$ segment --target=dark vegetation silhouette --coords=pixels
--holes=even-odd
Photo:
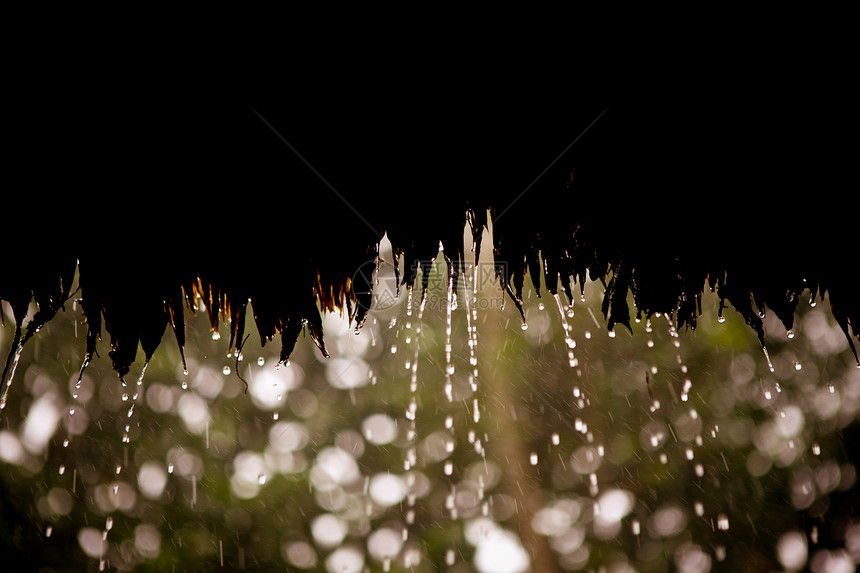
[[[854,348],[860,314],[856,282],[856,197],[849,140],[857,125],[843,85],[822,71],[799,78],[794,70],[705,75],[701,79],[601,82],[525,68],[516,76],[508,70],[461,71],[435,83],[424,76],[388,78],[333,75],[251,94],[185,80],[172,89],[140,83],[78,82],[45,94],[45,82],[23,87],[7,113],[7,160],[16,175],[3,200],[9,238],[0,279],[0,298],[11,303],[17,330],[9,357],[65,304],[76,268],[88,331],[84,362],[93,358],[99,338],[107,335],[114,368],[124,376],[139,348],[150,358],[169,326],[184,347],[183,317],[202,297],[214,329],[229,321],[229,346],[241,346],[245,313],[252,312],[262,342],[281,336],[282,359],[287,360],[302,330],[325,352],[320,313],[343,308],[361,324],[373,294],[352,284],[357,269],[375,257],[379,239],[386,233],[407,271],[402,280],[410,286],[443,247],[455,281],[470,253],[462,251],[462,226],[471,224],[478,258],[482,249],[493,249],[499,281],[519,308],[524,278],[568,297],[588,279],[605,283],[604,315],[609,327],[629,324],[630,314],[670,313],[680,328],[695,328],[702,290],[716,290],[724,304],[736,308],[765,344],[760,314],[770,309],[790,329],[800,296],[830,298],[833,313]],[[490,213],[494,244],[479,244]],[[40,310],[29,324],[23,323],[31,300]]]

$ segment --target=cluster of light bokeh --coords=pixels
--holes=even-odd
[[[671,569],[704,573],[723,563],[739,563],[758,522],[768,532],[763,555],[785,571],[852,572],[860,561],[860,520],[843,523],[841,538],[823,545],[832,497],[856,488],[856,468],[839,436],[860,414],[860,371],[852,367],[843,334],[823,305],[803,307],[794,331],[787,335],[773,317],[765,316],[772,372],[753,336],[736,316],[720,324],[707,308],[698,332],[676,333],[664,316],[635,321],[631,337],[621,329],[609,334],[599,317],[600,290],[593,285],[565,310],[526,290],[526,329],[508,328],[519,320],[515,309],[484,308],[477,314],[473,340],[467,296],[497,296],[470,291],[465,279],[459,306],[446,325],[445,307],[407,316],[408,290],[395,306],[373,312],[359,335],[344,315],[328,314],[324,322],[329,359],[302,342],[288,364],[278,364],[275,348],[247,345],[242,356],[225,356],[202,316],[189,321],[200,349],[189,353],[187,375],[169,352],[148,366],[144,377],[121,384],[107,365],[92,364],[78,385],[76,365],[44,356],[21,367],[0,432],[0,468],[11,480],[33,482],[30,511],[45,543],[72,534],[83,555],[104,567],[128,571],[143,563],[163,565],[185,559],[242,567],[274,562],[292,568],[343,573],[367,570],[436,570],[526,573],[548,558],[565,571],[601,568],[614,573]],[[441,255],[432,272],[445,273]],[[773,509],[784,523],[767,521]]]

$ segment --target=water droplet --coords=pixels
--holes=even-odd
[[[538,305],[538,309],[540,310],[544,310],[545,307],[543,302],[540,302]]]
[[[184,390],[188,389],[188,384],[186,380],[183,380],[181,383],[181,388]]]
[[[213,330],[211,334],[211,338],[215,341],[220,340],[220,334],[217,330]]]
[[[608,336],[611,338],[615,338],[616,336],[616,334],[614,330],[610,330],[609,332],[608,330]]]
[[[74,415],[75,411],[75,408],[69,408],[68,412],[69,414],[70,415]]]
[[[231,368],[228,366],[224,366],[222,370],[223,374],[225,375],[229,375],[231,372]]]
[[[530,454],[530,464],[534,466],[537,465],[538,461],[538,454],[534,452]]]
[[[169,463],[167,469],[168,474],[172,474],[174,470],[174,465],[173,463]]]
[[[702,464],[696,464],[695,467],[695,472],[698,477],[703,477],[704,475],[704,468]]]
[[[729,529],[729,521],[728,517],[724,514],[720,514],[717,519],[717,526],[719,530],[726,531]]]
[[[130,396],[126,393],[123,393],[121,397],[121,400],[124,402],[128,401],[129,397]]]
[[[788,330],[787,332],[787,336],[790,340],[791,339],[795,338],[795,334],[793,330]]]
[[[817,443],[813,443],[811,449],[812,453],[816,456],[820,455],[821,451],[820,445]]]
[[[266,481],[266,476],[264,473],[260,473],[258,477],[258,482],[260,485],[264,485]]]
[[[46,537],[50,537],[52,534],[53,529],[51,525],[48,525],[46,528],[45,533]]]
[[[525,322],[523,322],[521,326],[521,329],[524,331],[528,329],[528,324]]]
[[[63,475],[66,469],[64,465],[60,465],[58,471],[59,475]]]
[[[698,501],[694,503],[694,510],[696,514],[696,515],[700,517],[704,515],[704,506],[702,502]]]
[[[115,474],[118,475],[121,473],[122,467],[121,465],[117,465],[115,469]]]
[[[279,418],[279,414],[278,412],[274,412],[273,415],[273,420],[277,421]]]
[[[393,343],[390,350],[391,354],[396,354],[397,350],[397,345]]]
[[[259,356],[261,357],[258,357],[257,362],[258,366],[264,366],[265,362],[265,358],[263,356]]]
[[[726,319],[724,316],[720,315],[718,317],[718,322],[722,324],[723,323],[725,323]]]
[[[445,462],[444,467],[444,473],[447,477],[448,476],[452,475],[453,471],[453,464],[450,460]]]
[[[554,445],[559,445],[560,441],[560,437],[558,433],[553,433],[551,438],[553,446]]]
[[[113,519],[110,515],[106,519],[105,528],[106,532],[112,529],[113,525]]]
[[[800,371],[802,368],[802,364],[798,361],[796,361],[794,365],[796,371]]]
[[[641,531],[641,526],[639,521],[634,519],[631,523],[631,530],[633,534],[637,536],[640,535]]]

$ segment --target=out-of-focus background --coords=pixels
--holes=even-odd
[[[144,372],[141,352],[124,385],[110,367],[107,339],[77,385],[86,335],[79,306],[72,302],[24,348],[0,418],[0,545],[4,558],[40,571],[304,570],[343,573],[366,571],[470,571],[508,573],[531,571],[780,571],[851,572],[860,561],[860,499],[857,484],[860,373],[825,300],[803,301],[792,332],[765,313],[768,360],[754,333],[730,307],[717,317],[718,297],[706,293],[697,329],[675,332],[667,316],[645,317],[608,333],[601,311],[602,289],[598,282],[576,291],[574,303],[525,290],[526,326],[494,278],[490,252],[468,268],[456,294],[450,290],[443,256],[434,261],[427,299],[394,285],[390,247],[383,239],[374,307],[358,335],[346,317],[328,314],[323,322],[330,358],[323,358],[309,338],[301,337],[288,365],[278,363],[279,341],[262,346],[253,333],[239,357],[226,354],[227,341],[214,339],[204,312],[188,318],[187,375],[169,331]],[[13,325],[7,320],[0,337],[5,353],[11,343]]]

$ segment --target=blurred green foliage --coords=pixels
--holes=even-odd
[[[277,365],[278,348],[250,338],[240,358],[225,355],[226,343],[213,339],[204,315],[188,319],[188,374],[182,372],[179,353],[167,335],[138,384],[142,362],[123,383],[110,368],[105,340],[76,390],[84,337],[80,309],[71,304],[24,348],[6,409],[0,415],[0,546],[6,559],[30,570],[309,570],[512,571],[531,570],[681,571],[838,570],[860,561],[860,524],[855,452],[851,446],[860,410],[860,374],[825,304],[801,304],[793,339],[772,317],[765,316],[772,373],[754,334],[730,309],[719,323],[716,296],[706,296],[698,329],[675,333],[667,316],[644,318],[610,336],[599,312],[601,292],[593,283],[571,308],[526,292],[527,330],[495,285],[463,285],[447,333],[446,280],[433,281],[423,313],[416,293],[402,292],[395,306],[374,310],[358,336],[343,316],[326,316],[326,341],[332,357],[323,359],[309,340],[301,340],[288,365]],[[566,344],[562,319],[569,323],[573,348]],[[12,326],[6,323],[0,341],[10,344]],[[440,258],[432,270],[444,279],[446,270]]]

